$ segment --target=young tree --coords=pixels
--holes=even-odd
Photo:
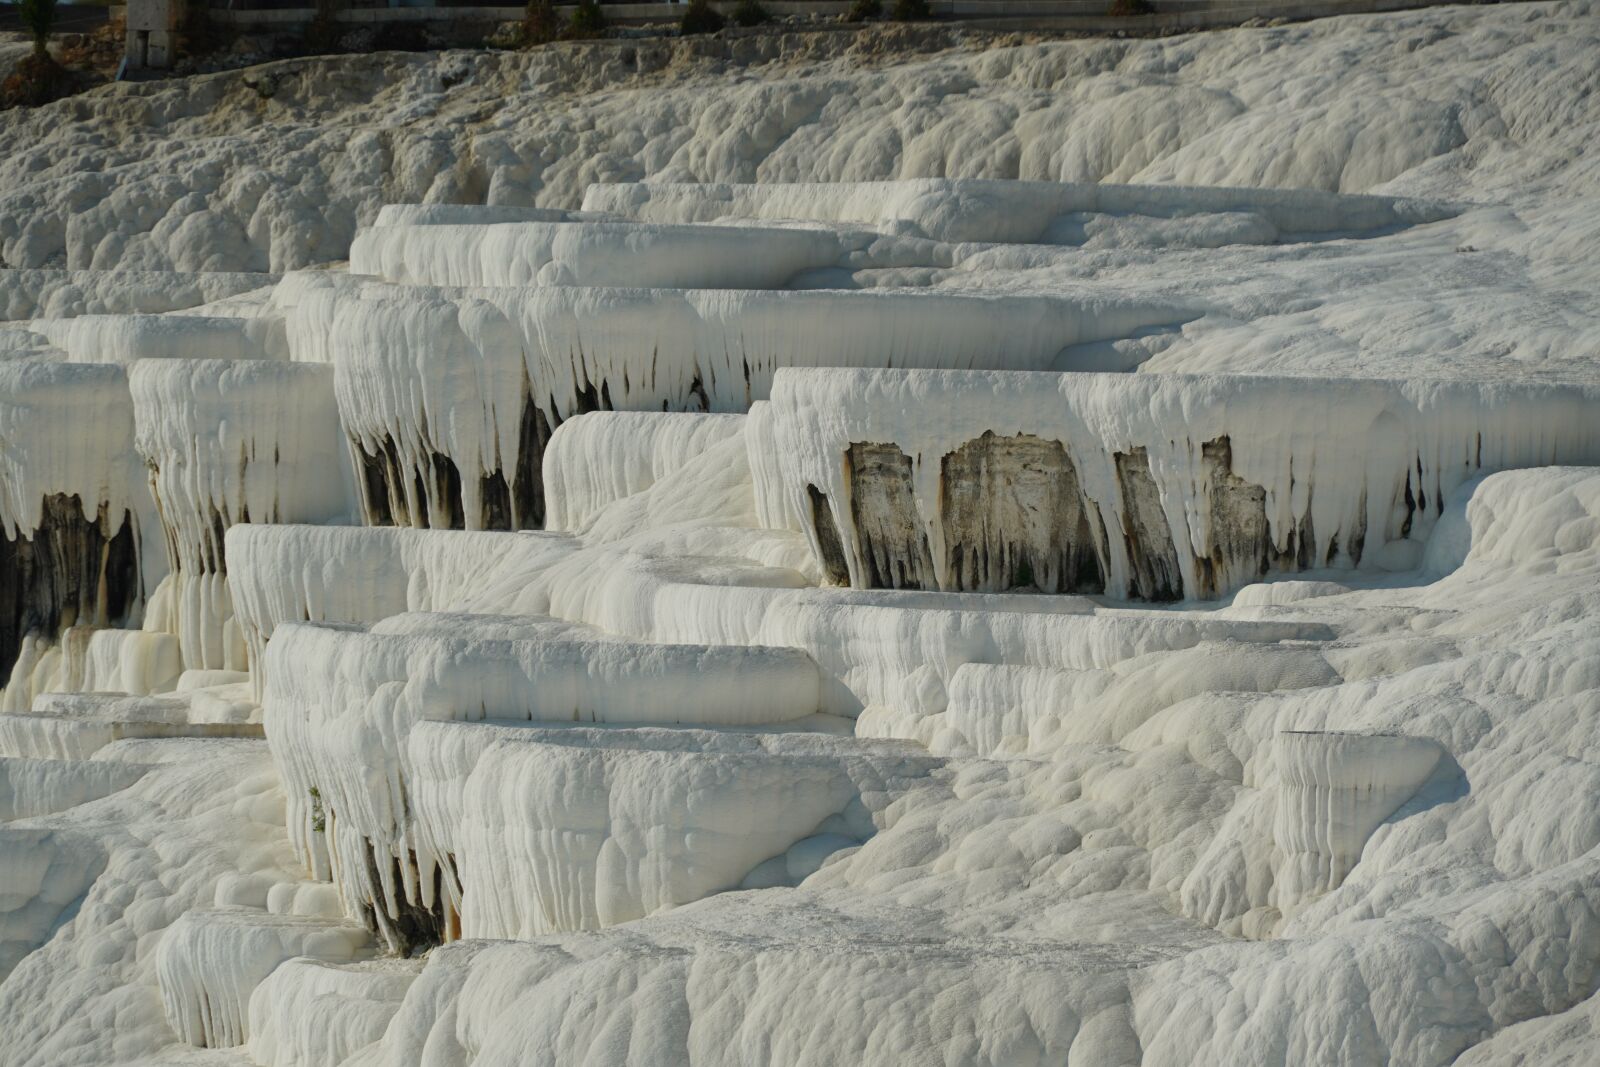
[[[47,46],[55,21],[57,0],[20,0],[19,11],[21,22],[33,38],[34,52],[36,56],[47,56]]]
[[[680,33],[685,36],[700,34],[714,33],[723,28],[726,20],[707,0],[690,0],[681,18]]]
[[[563,29],[550,0],[528,0],[521,31],[521,42],[524,46],[546,44],[559,39]]]
[[[758,0],[739,0],[732,14],[732,22],[741,27],[752,27],[769,22],[771,17]]]
[[[603,36],[607,26],[607,21],[598,0],[578,0],[578,4],[571,15],[567,32],[569,38],[581,40]]]

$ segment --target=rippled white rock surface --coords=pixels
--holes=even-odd
[[[1027,40],[938,27],[287,61],[268,70],[112,86],[47,109],[0,116],[0,1062],[0,1067],[921,1064],[1315,1065],[1590,1064],[1600,1051],[1600,317],[1600,7],[1580,1],[1428,10],[1146,40]]]

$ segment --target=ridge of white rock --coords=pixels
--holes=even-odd
[[[183,310],[271,286],[278,281],[278,275],[222,272],[183,273],[162,271],[33,269],[0,269],[0,320],[65,319],[82,315],[156,313]]]
[[[408,943],[407,907],[436,908],[441,857],[418,842],[410,821],[412,768],[406,739],[414,725],[428,719],[517,719],[542,722],[679,723],[710,726],[786,722],[816,714],[820,701],[816,664],[802,651],[782,648],[691,646],[588,640],[579,632],[495,640],[435,632],[383,634],[296,624],[276,628],[263,660],[265,721],[283,777],[294,846],[310,868],[321,874],[323,855],[350,911],[369,901],[388,940],[397,947]]]
[[[768,395],[775,372],[789,366],[956,367],[1044,370],[1058,366],[1071,347],[1195,317],[1181,304],[1106,294],[1085,299],[1021,294],[819,291],[648,290],[594,287],[442,289],[345,281],[306,292],[290,311],[290,336],[296,360],[334,362],[341,418],[364,469],[364,504],[368,522],[455,528],[533,528],[543,523],[542,450],[556,427],[573,415],[597,409],[742,412]]]
[[[305,620],[360,624],[406,610],[551,615],[643,641],[688,644],[735,644],[801,648],[815,658],[833,684],[825,688],[826,712],[855,715],[864,704],[922,698],[903,681],[913,675],[942,697],[941,681],[979,650],[1005,660],[1080,669],[1105,666],[1131,656],[1222,638],[1254,641],[1323,640],[1333,633],[1324,622],[1290,619],[1245,620],[1121,609],[1102,613],[1088,600],[1069,597],[855,591],[843,594],[806,587],[798,573],[726,558],[718,571],[695,574],[666,561],[629,555],[625,547],[601,546],[582,552],[572,539],[552,534],[254,525],[229,530],[230,582],[241,627],[261,648],[282,623]],[[347,576],[331,597],[323,577],[331,572]]]
[[[4,711],[25,711],[48,694],[112,693],[142,696],[167,693],[175,688],[183,672],[181,644],[176,636],[162,631],[103,628],[94,622],[66,627],[54,641],[38,634],[25,638],[0,705]]]
[[[188,911],[170,926],[162,938],[156,964],[167,1019],[187,1044],[218,1049],[243,1044],[251,1037],[249,1009],[252,994],[269,975],[288,960],[305,957],[337,963],[361,960],[370,941],[366,930],[358,925],[290,915],[274,915],[248,907]]]
[[[717,443],[745,435],[745,418],[732,414],[593,412],[566,419],[551,436],[542,457],[542,480],[546,503],[545,528],[554,531],[582,531],[608,504],[644,491]]]
[[[555,208],[545,208],[508,204],[468,204],[428,203],[414,204],[392,203],[381,205],[372,223],[373,227],[440,225],[491,225],[508,223],[581,221],[585,216],[581,213]]]
[[[1324,731],[1282,731],[1274,742],[1279,780],[1274,838],[1281,860],[1275,875],[1276,907],[1288,917],[1310,900],[1338,886],[1356,863],[1371,833],[1413,795],[1440,762],[1442,749],[1434,739],[1385,734]]]
[[[4,449],[0,451],[0,526],[9,540],[42,527],[48,497],[76,498],[85,520],[92,520],[100,507],[114,520],[108,533],[115,533],[125,515],[139,513],[144,486],[133,452],[133,417],[125,370],[111,366],[66,366],[54,363],[26,360],[0,363],[0,402],[3,406]]]
[[[69,627],[138,623],[150,583],[160,577],[160,566],[152,569],[142,543],[154,526],[149,495],[133,449],[133,415],[126,374],[121,367],[19,360],[0,362],[0,567],[6,579],[0,587],[0,676],[9,684],[16,666],[56,642]]]
[[[169,624],[179,637],[186,668],[241,671],[247,668],[246,644],[233,622],[224,545],[225,530],[238,523],[335,522],[348,520],[354,510],[354,489],[340,433],[331,371],[324,367],[279,363],[184,359],[148,361],[130,368],[129,381],[135,409],[136,447],[147,465],[169,559]]]
[[[1369,232],[1436,221],[1456,213],[1449,205],[1381,196],[1351,196],[1311,189],[1237,188],[926,178],[900,181],[777,182],[758,184],[648,182],[591,184],[584,194],[583,209],[627,216],[654,223],[714,223],[732,219],[817,220],[866,226],[948,242],[1075,243],[1087,216],[1143,216],[1151,218],[1254,216],[1265,228],[1258,231],[1268,242],[1292,235]]]
[[[733,289],[779,289],[803,271],[834,266],[852,249],[850,239],[826,229],[774,228],[757,232],[745,227],[651,225],[621,220],[609,221],[373,226],[358,233],[350,248],[350,270],[400,284],[453,286],[604,285]]]
[[[281,360],[288,357],[283,322],[268,318],[175,313],[171,314],[81,315],[64,319],[35,321],[34,328],[65,353],[69,362],[127,364],[143,360]]]
[[[1232,641],[1205,641],[1188,648],[1128,658],[1102,669],[1067,670],[1005,664],[971,663],[959,667],[950,678],[948,707],[920,729],[941,731],[923,739],[933,751],[958,750],[990,758],[1012,752],[1047,753],[1063,744],[1105,742],[1131,743],[1129,739],[1153,714],[1187,699],[1211,693],[1263,693],[1337,684],[1341,677],[1320,650],[1289,645]],[[1242,780],[1242,767],[1233,753],[1222,753],[1224,762],[1212,762],[1213,770]]]
[[[71,760],[36,759],[5,757],[0,759],[0,823],[66,810],[123,789],[143,776],[147,768],[133,763],[96,763]]]
[[[1437,382],[1321,379],[1313,395],[1303,380],[1258,377],[794,369],[778,374],[770,412],[788,511],[811,516],[807,534],[830,581],[864,588],[1086,591],[1151,601],[1221,596],[1276,570],[1414,566],[1448,495],[1478,473],[1515,467],[1600,460],[1600,434],[1593,416],[1600,389],[1589,383]]]
[[[248,1051],[253,1062],[268,1067],[336,1067],[376,1043],[384,1034],[392,1018],[399,1012],[418,971],[411,961],[379,960],[342,964],[302,958],[286,961],[257,986],[250,1000],[250,1040]]]
[[[734,888],[755,868],[826,826],[843,848],[873,834],[873,813],[864,805],[900,789],[939,765],[908,745],[863,745],[825,734],[652,729],[555,729],[492,724],[430,722],[413,729],[408,742],[419,837],[445,864],[444,879],[462,937],[519,938],[611,926]]]
[[[125,693],[66,692],[36,695],[32,711],[0,713],[0,751],[22,758],[45,760],[88,760],[113,743],[129,739],[193,738],[258,738],[263,735],[259,723],[197,720],[191,715],[192,697],[167,694],[132,695]]]
[[[474,606],[487,611],[548,614],[548,595],[533,582],[539,572],[577,547],[569,538],[551,534],[419,530],[401,527],[359,527],[243,524],[228,529],[224,549],[230,566],[228,583],[236,618],[249,650],[251,663],[260,665],[268,640],[279,625],[296,622],[371,623],[407,611],[443,611]],[[260,685],[259,669],[251,677]]]

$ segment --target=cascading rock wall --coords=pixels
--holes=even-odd
[[[1600,425],[1593,417],[1600,390],[1593,385],[1337,380],[1175,375],[789,369],[779,373],[761,431],[776,441],[778,462],[755,467],[757,500],[787,499],[766,510],[799,514],[824,572],[857,588],[1086,592],[1157,601],[1221,597],[1272,572],[1364,566],[1403,569],[1419,563],[1422,544],[1455,487],[1484,472],[1527,466],[1600,461]]]
[[[446,857],[428,849],[414,832],[408,782],[413,778],[405,739],[414,724],[429,719],[506,719],[541,722],[682,723],[720,726],[787,723],[816,713],[821,701],[816,664],[800,649],[649,644],[589,639],[583,632],[545,633],[534,639],[493,639],[459,631],[387,634],[301,625],[279,626],[263,658],[265,723],[284,783],[291,839],[308,868],[337,882],[352,915],[364,906],[392,946],[435,940],[442,930],[440,871]]]
[[[542,455],[555,428],[574,415],[601,410],[743,413],[768,396],[777,370],[797,366],[1052,369],[1072,346],[1192,318],[1195,312],[1153,301],[893,291],[827,291],[652,290],[572,287],[444,289],[345,280],[294,288],[287,331],[296,361],[333,362],[341,418],[361,473],[363,508],[368,524],[477,529],[537,528],[545,522],[547,506],[541,471]]]
[[[70,628],[137,624],[145,603],[145,582],[152,577],[142,556],[140,516],[149,517],[148,493],[133,448],[133,413],[125,370],[116,366],[17,361],[0,363],[0,572],[8,577],[0,589],[0,680],[9,681],[31,636],[35,661]],[[29,662],[19,674],[31,673],[37,662]]]
[[[136,446],[148,466],[151,488],[160,518],[169,564],[170,625],[180,638],[184,663],[191,669],[247,670],[247,644],[233,622],[224,539],[227,529],[242,523],[330,522],[346,519],[354,510],[330,367],[264,361],[154,360],[138,363],[128,372],[137,421]]]

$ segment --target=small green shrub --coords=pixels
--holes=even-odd
[[[19,0],[18,13],[22,24],[32,39],[34,55],[39,56],[47,54],[47,45],[55,24],[57,0]]]
[[[895,0],[891,15],[893,20],[903,22],[928,19],[931,15],[927,0]]]
[[[582,39],[598,37],[604,34],[607,27],[607,21],[600,7],[598,0],[580,0],[571,16],[567,30],[567,36],[572,39]]]
[[[882,7],[881,0],[855,0],[846,17],[849,22],[862,22],[880,17],[882,13]]]
[[[731,16],[733,23],[741,27],[754,27],[765,23],[771,20],[771,16],[758,0],[739,0]]]
[[[520,43],[524,46],[547,44],[556,40],[561,36],[562,27],[550,0],[529,0],[520,29]]]
[[[46,52],[25,54],[16,64],[12,73],[0,81],[0,110],[16,107],[34,107],[43,105],[71,94],[74,90],[72,75]]]
[[[683,36],[714,33],[723,28],[726,21],[722,14],[715,9],[708,0],[691,0],[685,10],[680,23],[680,32]]]
[[[303,42],[308,51],[314,54],[326,54],[338,51],[342,28],[336,18],[336,13],[339,7],[338,0],[316,0],[314,5],[315,13],[311,21],[306,25],[303,35]]]
[[[373,49],[380,51],[420,52],[429,50],[431,44],[423,27],[417,23],[383,23],[378,26],[373,38]]]
[[[1109,16],[1120,17],[1129,17],[1153,14],[1155,10],[1154,5],[1147,0],[1112,0],[1107,12]]]
[[[311,804],[311,821],[313,832],[326,833],[326,816],[319,789],[314,786],[309,789]]]

